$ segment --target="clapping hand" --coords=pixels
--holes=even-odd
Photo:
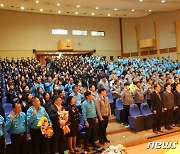
[[[14,112],[10,112],[10,121],[12,121],[13,120],[15,116]]]
[[[35,115],[36,115],[36,111],[37,112],[35,107],[34,106],[33,113]]]
[[[153,112],[155,115],[157,113],[155,109]]]

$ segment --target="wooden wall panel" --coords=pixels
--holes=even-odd
[[[138,56],[138,52],[132,52],[131,54],[132,58],[134,56]]]
[[[177,50],[177,48],[175,47],[171,48],[169,48],[169,53],[176,52]]]
[[[167,53],[168,53],[168,49],[166,48],[164,49],[160,49],[160,54]]]
[[[130,57],[130,53],[125,53],[124,52],[123,57]]]
[[[152,55],[157,54],[157,50],[150,50],[149,53],[149,55]]]
[[[149,55],[149,51],[142,51],[141,54],[143,56]]]

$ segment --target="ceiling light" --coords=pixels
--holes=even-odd
[[[62,11],[58,11],[59,15],[61,12]]]
[[[36,1],[36,4],[40,3],[38,2],[40,1]]]
[[[133,12],[134,12],[134,9],[130,10]]]
[[[96,10],[100,9],[98,8],[100,7],[96,7]]]
[[[141,2],[144,0],[139,0]]]
[[[60,6],[60,3],[57,3],[57,6]]]
[[[79,12],[75,12],[76,16],[78,13]]]
[[[80,8],[80,5],[77,5],[77,8]]]
[[[5,6],[3,5],[5,4],[0,4],[1,7]]]
[[[96,13],[92,13],[93,17],[95,14]]]
[[[166,1],[164,0],[160,1],[163,3]]]
[[[110,14],[107,15],[110,16]]]
[[[114,8],[114,11],[117,11],[117,8]]]
[[[149,10],[150,13],[152,10]]]
[[[25,7],[21,6],[21,10],[24,10],[24,8]]]
[[[41,12],[43,12],[43,9],[40,9]]]

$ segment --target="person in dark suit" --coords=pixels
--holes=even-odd
[[[153,132],[157,134],[158,132],[162,132],[161,129],[161,117],[163,105],[162,103],[162,99],[160,95],[161,88],[159,84],[155,83],[154,85],[154,89],[155,89],[153,93],[152,92],[150,96],[152,109],[153,115]]]
[[[54,100],[54,104],[49,108],[49,116],[52,122],[53,126],[52,125],[54,132],[54,133],[52,137],[51,148],[51,154],[54,154],[59,152],[59,154],[64,154],[65,148],[65,136],[63,130],[60,126],[65,125],[59,121],[59,117],[60,113],[63,109],[62,104],[62,99],[58,96],[56,96]]]
[[[67,102],[68,106],[66,110],[69,111],[69,121],[67,121],[71,124],[69,125],[70,131],[70,133],[68,133],[68,141],[69,149],[71,153],[79,152],[76,147],[76,141],[78,133],[78,130],[80,122],[78,109],[76,105],[75,104],[76,101],[74,97],[73,96],[69,96],[67,100]]]
[[[179,127],[180,127],[180,84],[179,82],[176,86],[176,90],[174,92],[174,102],[176,107],[175,116],[175,125]]]
[[[165,113],[165,129],[169,130],[172,129],[174,129],[170,126],[172,123],[172,121],[173,117],[172,119],[174,108],[175,110],[174,103],[174,97],[172,92],[171,91],[172,88],[170,84],[168,83],[166,83],[164,87],[165,90],[162,95],[163,105],[163,106]]]

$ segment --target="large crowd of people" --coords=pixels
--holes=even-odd
[[[53,154],[58,152],[61,154],[68,148],[71,153],[78,153],[77,149],[78,135],[81,127],[85,128],[84,145],[84,150],[89,152],[89,140],[94,148],[99,148],[99,144],[95,144],[97,139],[101,145],[110,142],[106,134],[106,130],[110,116],[114,113],[116,99],[122,98],[124,111],[123,122],[127,127],[129,124],[128,118],[130,105],[135,103],[139,108],[142,103],[147,102],[152,111],[153,115],[153,133],[162,133],[161,126],[161,113],[165,111],[165,129],[170,130],[173,126],[180,127],[180,63],[177,61],[173,62],[168,58],[137,59],[129,58],[118,58],[116,62],[109,61],[99,56],[92,56],[66,57],[62,56],[61,58],[51,60],[46,58],[46,65],[42,65],[35,59],[30,58],[13,60],[15,59],[8,60],[7,58],[0,60],[1,81],[0,88],[0,153],[5,153],[5,138],[7,134],[7,129],[11,136],[11,142],[14,154],[25,154],[27,151],[27,139],[31,138],[32,144],[32,149],[34,154]],[[46,137],[42,132],[41,128],[37,125],[42,117],[46,117],[48,123],[52,128],[54,133],[51,138]],[[3,107],[5,103],[12,104],[12,111],[5,115]],[[60,117],[64,111],[68,111],[69,115],[67,119],[61,119]],[[108,98],[106,93],[111,93],[113,97],[113,103]],[[83,127],[81,120],[85,121]],[[7,102],[3,101],[7,98]]]

